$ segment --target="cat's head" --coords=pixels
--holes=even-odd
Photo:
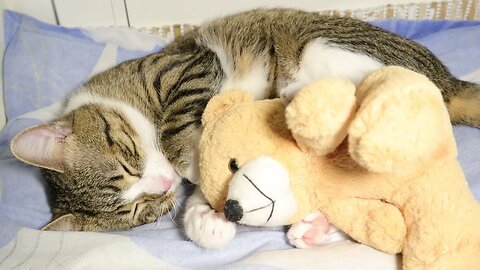
[[[19,159],[29,164],[44,168],[44,175],[50,185],[53,220],[43,229],[52,230],[106,230],[123,229],[155,221],[160,215],[169,210],[173,203],[173,194],[180,181],[179,176],[159,149],[155,129],[152,123],[137,112],[119,107],[96,104],[88,104],[75,109],[55,121],[29,128],[21,132],[12,140],[11,147],[12,153]]]

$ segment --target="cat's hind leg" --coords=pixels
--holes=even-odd
[[[347,80],[355,84],[359,83],[367,74],[385,65],[375,59],[367,55],[351,51],[334,44],[322,38],[317,38],[306,45],[298,61],[298,66],[294,68],[285,68],[288,70],[294,70],[291,75],[290,79],[286,81],[279,80],[279,84],[282,85],[278,87],[277,94],[279,97],[284,98],[288,101],[291,101],[297,92],[309,83],[325,78],[333,77]]]

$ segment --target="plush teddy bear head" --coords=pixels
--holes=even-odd
[[[240,212],[236,212],[238,216],[229,218],[251,225],[275,226],[288,223],[297,212],[299,217],[311,211],[307,202],[301,204],[297,202],[304,194],[309,185],[290,185],[290,177],[293,172],[299,180],[308,175],[304,169],[308,156],[299,149],[287,127],[285,120],[285,103],[278,99],[272,100],[255,101],[250,94],[240,91],[231,91],[213,98],[209,103],[202,118],[204,129],[200,145],[200,186],[212,207],[218,211],[223,212],[224,206],[242,208]],[[240,195],[247,193],[251,194],[247,201]],[[230,199],[237,197],[238,201],[232,200],[227,201],[227,192]],[[307,209],[299,211],[303,204]]]

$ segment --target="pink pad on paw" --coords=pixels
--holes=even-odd
[[[327,228],[327,232],[330,224],[325,216],[321,214],[322,215],[320,215],[314,219],[310,221],[311,224],[318,227],[319,226],[323,226]]]
[[[306,232],[302,237],[305,243],[309,245],[315,245],[319,243],[325,237],[328,232],[329,228],[328,224],[325,225],[327,226],[321,226],[313,225],[316,227],[313,227]]]
[[[328,237],[328,233],[331,226],[326,217],[320,212],[316,212],[311,214],[304,218],[304,220],[298,223],[294,223],[287,234],[291,244],[297,247],[302,248],[307,248],[317,246],[324,242]]]

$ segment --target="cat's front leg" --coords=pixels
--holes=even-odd
[[[236,224],[227,220],[223,214],[215,211],[209,205],[205,199],[204,196],[199,187],[196,187],[195,191],[188,199],[186,205],[186,210],[183,221],[184,226],[187,237],[200,246],[205,248],[214,249],[222,248],[232,240],[236,233]]]

